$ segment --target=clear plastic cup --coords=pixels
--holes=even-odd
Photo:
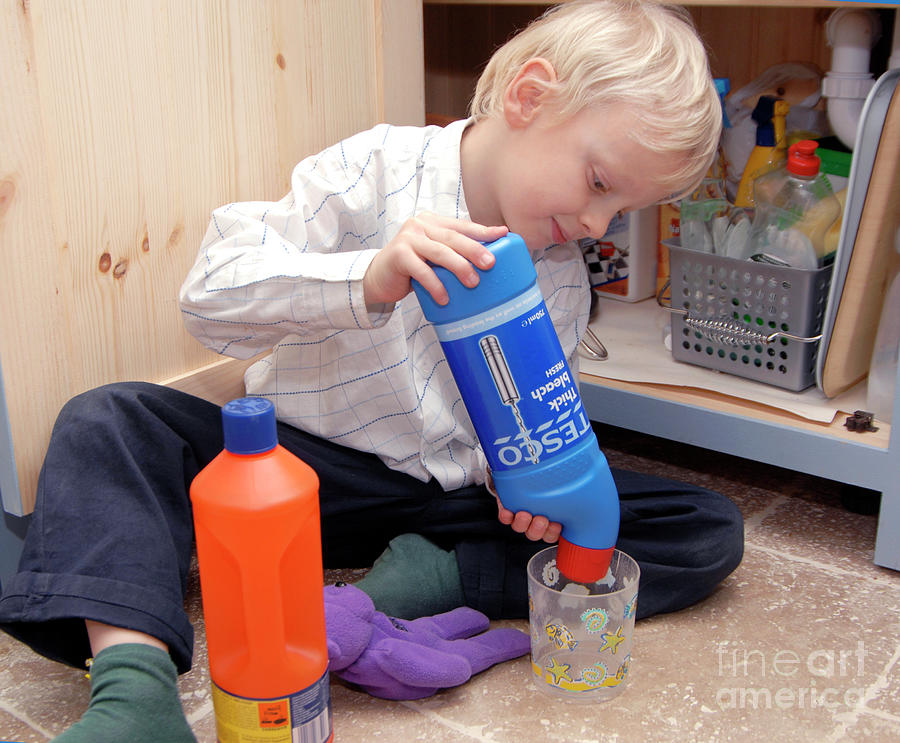
[[[562,576],[556,565],[557,546],[552,546],[534,555],[528,563],[529,612],[534,683],[539,690],[558,699],[580,703],[604,702],[617,696],[624,690],[629,672],[640,570],[638,564],[625,553],[615,549],[607,578],[592,584],[575,583]]]

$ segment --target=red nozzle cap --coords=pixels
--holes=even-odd
[[[814,176],[818,174],[820,167],[820,158],[814,153],[819,144],[812,140],[801,140],[792,145],[788,150],[787,169],[792,174],[804,176]]]
[[[614,550],[614,547],[602,549],[587,548],[578,546],[560,537],[557,554],[557,566],[563,576],[570,580],[582,583],[592,583],[602,579],[607,575]]]

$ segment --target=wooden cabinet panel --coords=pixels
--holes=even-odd
[[[193,261],[212,209],[233,200],[278,199],[288,189],[290,170],[300,158],[383,119],[418,125],[424,119],[421,96],[385,98],[385,75],[400,89],[422,90],[420,0],[194,0],[190,2],[152,3],[139,0],[3,0],[0,4],[0,210],[0,355],[23,511],[30,511],[40,464],[57,410],[75,393],[106,382],[129,379],[164,380],[218,360],[184,331],[176,299],[180,283]],[[385,14],[404,18],[406,32],[399,39],[382,20]]]

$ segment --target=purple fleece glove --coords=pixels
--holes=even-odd
[[[470,607],[461,607],[446,613],[409,621],[389,617],[376,611],[368,595],[351,585],[325,586],[324,592],[329,668],[345,681],[357,685],[373,696],[394,700],[415,699],[430,696],[440,689],[464,683],[472,676],[495,664],[521,656],[530,651],[530,636],[516,629],[488,630],[489,619]]]

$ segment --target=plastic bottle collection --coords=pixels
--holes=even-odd
[[[734,258],[816,271],[833,260],[839,237],[842,206],[821,166],[822,161],[816,152],[820,145],[814,140],[799,140],[789,146],[785,120],[790,107],[785,101],[762,95],[753,111],[753,119],[757,124],[757,142],[746,164],[733,203],[726,196],[725,158],[721,146],[719,157],[701,187],[681,204],[681,244],[683,248]],[[724,115],[723,79],[718,79],[723,103],[723,124],[726,129],[730,125]]]

